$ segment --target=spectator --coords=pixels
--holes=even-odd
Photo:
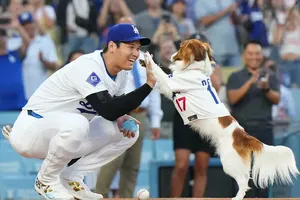
[[[185,16],[186,14],[186,0],[173,0],[173,3],[170,5],[171,11],[174,17],[177,21],[179,25],[179,33],[182,39],[183,40],[187,39],[196,32],[195,27],[193,21]]]
[[[88,0],[73,0],[68,2],[66,14],[67,36],[67,42],[63,45],[63,49],[62,54],[63,58],[67,58],[69,53],[77,49],[82,49],[86,53],[91,53],[96,49],[96,45],[98,40],[97,27],[97,14],[98,16],[97,10],[92,1]]]
[[[69,54],[68,59],[66,63],[67,64],[73,61],[79,57],[84,54],[84,51],[80,50],[76,50],[74,51],[73,51]]]
[[[255,42],[250,41],[245,47],[244,54],[245,67],[242,69],[230,75],[227,84],[227,92],[228,98],[231,108],[232,114],[248,133],[257,138],[262,142],[268,145],[273,145],[274,143],[272,115],[272,106],[279,103],[280,97],[280,85],[277,75],[270,70],[265,70],[262,66],[263,57],[262,52],[262,48],[260,44]],[[248,197],[268,197],[268,190],[261,190],[254,188],[245,195]],[[253,184],[253,183],[250,184],[250,188]]]
[[[20,52],[21,54],[21,49],[18,51],[8,51],[6,48],[7,34],[5,29],[0,29],[0,64],[1,62],[0,72],[3,76],[0,80],[0,111],[21,110],[24,105],[26,104],[22,74],[22,68],[21,57]]]
[[[132,17],[133,15],[130,9],[124,0],[104,0],[104,2],[102,8],[98,17],[98,26],[101,32],[102,41],[106,41],[106,35],[110,27],[118,23],[119,19],[123,17]]]
[[[33,93],[48,76],[47,69],[52,70],[56,70],[58,67],[58,60],[54,43],[48,35],[40,35],[37,33],[38,29],[32,15],[28,12],[24,12],[18,18],[20,25],[24,28],[27,35],[29,39],[29,43],[26,49],[26,56],[23,61],[23,72],[26,97],[28,100]]]
[[[42,32],[47,33],[50,35],[51,35],[52,40],[55,41],[55,31],[56,15],[55,11],[53,7],[49,5],[45,5],[45,0],[30,0],[29,2],[32,7],[32,12],[37,23],[41,29]]]
[[[170,74],[171,72],[169,68],[171,61],[170,59],[173,54],[176,53],[177,49],[173,41],[169,38],[163,38],[159,44],[159,60],[160,66],[165,73]],[[161,95],[161,106],[164,114],[163,117],[162,121],[167,122],[172,122],[175,110],[175,108],[173,102],[168,99],[163,95]],[[170,135],[167,136],[170,137]]]
[[[270,40],[273,45],[277,47],[279,51],[278,56],[281,57],[277,60],[280,62],[280,71],[283,72],[288,73],[291,79],[291,84],[296,87],[300,87],[300,53],[299,49],[300,43],[300,15],[298,10],[293,10],[289,16],[283,15],[281,17],[287,20],[279,19],[280,23],[276,24],[274,23],[272,27],[271,26],[271,31]],[[283,23],[282,22],[286,21],[286,23]]]
[[[139,129],[140,133],[139,137],[133,146],[128,149],[121,155],[117,158],[109,163],[101,167],[100,172],[98,176],[96,187],[96,192],[101,193],[104,197],[108,197],[108,195],[112,181],[119,169],[120,170],[119,193],[119,198],[132,198],[135,187],[140,165],[141,154],[143,141],[147,127],[147,117],[149,117],[150,124],[152,135],[152,139],[155,140],[160,137],[160,126],[162,115],[160,93],[157,91],[152,91],[146,99],[142,103],[138,108],[128,114],[135,118],[141,122]],[[137,60],[132,69],[128,74],[128,81],[126,89],[126,94],[141,86],[146,80],[146,72],[145,68],[140,65]],[[133,24],[133,20],[125,17],[119,23],[129,23]],[[140,52],[140,57],[137,59],[143,59],[143,52]]]
[[[192,20],[194,24],[195,20],[195,16],[194,9],[195,1],[198,1],[196,0],[185,0],[186,10],[186,14],[185,12],[186,17]],[[168,8],[169,8],[169,7],[173,2],[175,0],[164,0],[166,6],[164,7]]]
[[[161,8],[162,0],[145,0],[145,1],[147,5],[147,10],[141,12],[137,14],[136,13],[135,19],[138,30],[139,29],[140,33],[145,35],[147,37],[152,38],[152,43],[157,46],[162,35],[167,35],[175,41],[180,39],[178,32],[178,25],[171,13]],[[153,50],[149,51],[156,55],[159,52],[156,48],[156,53]],[[149,45],[148,50],[151,48]],[[157,61],[157,56],[156,59]]]
[[[198,21],[198,24],[205,27],[205,31],[208,38],[211,43],[214,50],[214,56],[219,63],[223,66],[241,66],[241,58],[239,50],[239,46],[236,33],[236,27],[232,23],[231,18],[231,14],[236,11],[238,4],[233,0],[209,0],[196,0],[194,8],[196,17]]]
[[[263,14],[261,10],[262,4],[261,0],[256,0],[252,1],[243,1],[241,4],[241,12],[242,16],[241,16],[243,24],[247,27],[247,29],[249,32],[249,40],[253,40],[258,41],[261,43],[263,48],[267,50],[269,46],[268,38],[267,33],[267,29],[265,24],[263,20]]]
[[[147,7],[145,1],[141,0],[135,1],[137,0],[125,0],[126,2],[126,3],[133,13],[134,14],[136,14],[143,11],[147,9]]]

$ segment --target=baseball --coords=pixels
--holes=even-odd
[[[140,200],[144,200],[148,199],[150,195],[148,190],[146,189],[141,189],[137,191],[137,199]]]

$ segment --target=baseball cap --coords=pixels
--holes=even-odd
[[[27,23],[32,23],[33,21],[33,15],[29,12],[25,12],[21,13],[18,17],[19,22],[22,26],[23,25]]]
[[[3,36],[7,36],[7,33],[5,29],[1,28],[0,29],[0,35]]]
[[[107,46],[110,41],[115,42],[130,42],[137,41],[139,40],[142,46],[145,46],[150,44],[151,43],[151,39],[149,38],[143,37],[140,35],[138,30],[135,25],[131,24],[117,24],[113,26],[112,26],[108,32],[107,37],[106,44]]]

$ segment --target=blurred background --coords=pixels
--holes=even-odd
[[[273,72],[280,85],[281,98],[279,103],[270,110],[257,109],[257,103],[251,103],[256,114],[244,112],[242,114],[251,118],[267,112],[272,116],[272,138],[275,144],[289,146],[295,154],[298,167],[300,169],[300,26],[300,4],[294,0],[135,0],[0,0],[0,91],[0,125],[13,124],[19,112],[33,93],[47,77],[81,55],[104,47],[106,35],[111,26],[118,23],[130,22],[136,25],[141,35],[152,38],[152,44],[142,50],[153,52],[155,61],[169,74],[170,56],[179,49],[180,42],[190,38],[204,40],[210,43],[214,51],[214,56],[218,63],[215,78],[219,86],[217,90],[220,98],[230,110],[235,109],[227,97],[227,82],[232,74],[244,68],[251,59],[245,56],[245,45],[250,41],[255,41],[261,45],[263,58],[259,65],[263,68]],[[151,197],[172,197],[170,188],[174,166],[176,165],[174,149],[174,121],[175,109],[172,102],[161,96],[160,100],[163,116],[156,126],[151,126],[151,116],[145,124],[145,132],[142,142],[140,162],[137,178],[133,185],[134,193],[141,188],[149,189]],[[17,155],[3,136],[0,136],[0,199],[40,199],[33,189],[34,179],[41,163],[41,160],[27,159]],[[236,194],[237,189],[233,180],[223,172],[218,156],[212,155],[203,176],[207,177],[207,182],[203,196],[210,197],[230,197]],[[195,174],[195,155],[191,150],[185,169],[179,168],[185,176],[181,196],[192,197]],[[300,197],[300,179],[290,186],[274,186],[267,192],[269,197]],[[97,181],[98,170],[85,178],[86,183],[95,191],[102,180]],[[117,172],[107,195],[118,197],[119,181]],[[160,130],[160,139],[152,141],[151,136],[155,128]],[[139,111],[149,116],[152,108],[148,107]],[[263,124],[260,124],[260,135],[264,132]],[[256,193],[253,197],[259,197]]]

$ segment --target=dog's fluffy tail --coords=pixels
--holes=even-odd
[[[291,175],[295,177],[300,174],[296,166],[294,155],[291,149],[287,147],[283,146],[270,146],[263,143],[263,148],[259,151],[253,151],[254,155],[254,163],[252,173],[252,177],[253,181],[256,186],[261,188],[265,188],[274,183],[283,184],[292,184],[292,179]]]

